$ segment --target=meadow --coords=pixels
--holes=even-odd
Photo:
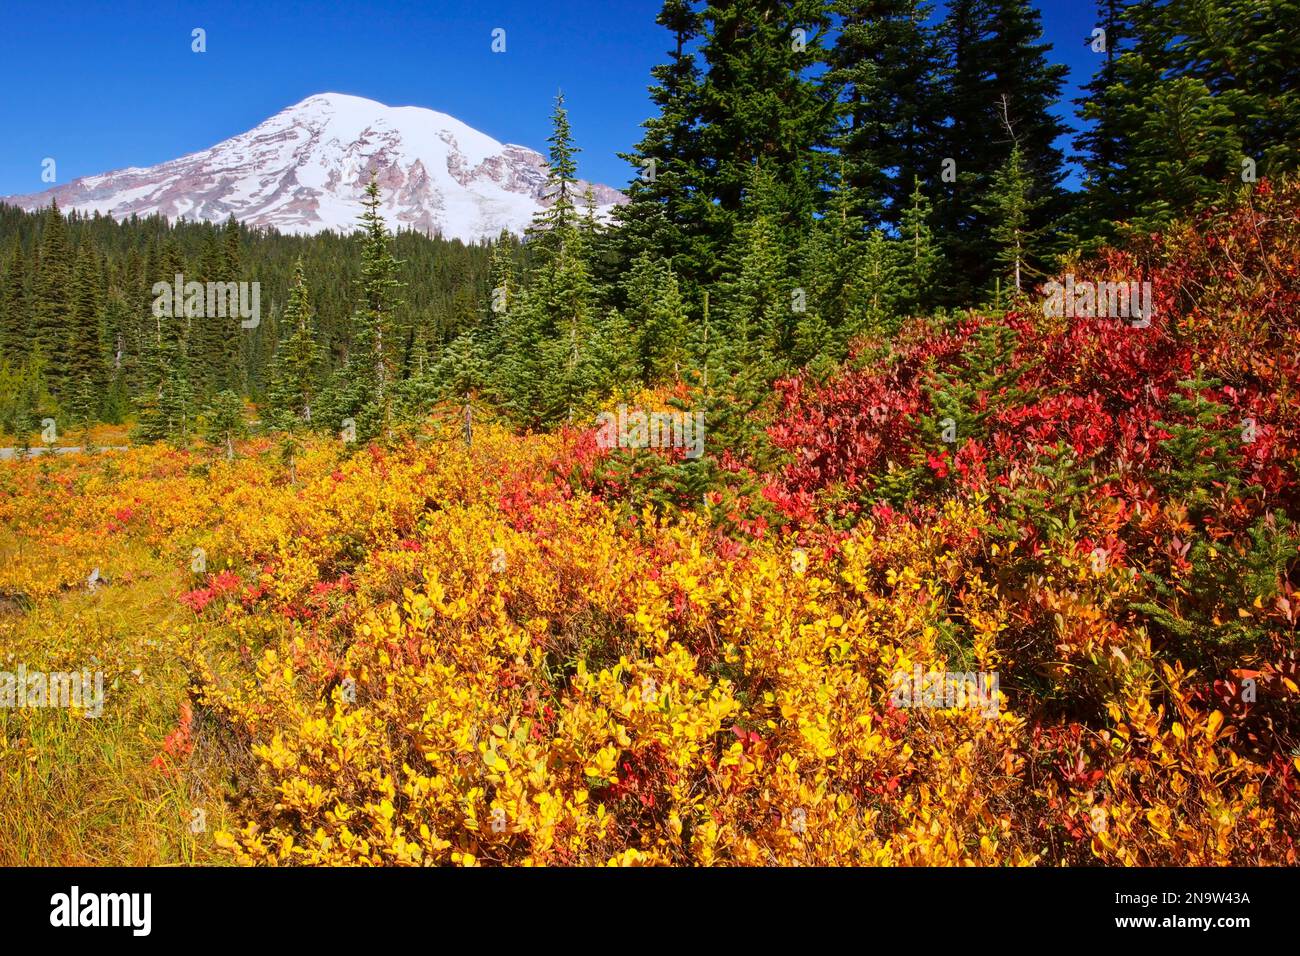
[[[706,437],[699,462],[675,448],[608,448],[592,421],[532,434],[483,415],[466,443],[455,409],[376,442],[256,435],[225,447],[162,444],[0,463],[0,670],[102,670],[106,693],[98,718],[73,709],[0,709],[0,864],[481,865],[1294,865],[1300,833],[1300,666],[1296,654],[1300,188],[1284,181],[1128,248],[1068,266],[1078,277],[1149,276],[1156,304],[1150,323],[1046,315],[1032,303],[911,320],[894,336],[861,339],[841,366],[781,380],[763,402],[755,441]],[[898,674],[998,674],[997,708],[899,705]],[[708,406],[681,383],[611,400],[653,410]]]

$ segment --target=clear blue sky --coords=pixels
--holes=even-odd
[[[552,97],[564,88],[584,178],[622,187],[633,171],[615,156],[639,140],[639,123],[649,115],[649,71],[669,47],[668,33],[654,23],[661,0],[452,0],[298,3],[276,1],[169,4],[167,0],[75,2],[4,0],[0,27],[0,195],[42,191],[41,164],[45,156],[56,159],[58,182],[126,166],[147,166],[199,150],[239,133],[313,93],[333,91],[362,95],[392,105],[419,105],[446,112],[499,140],[545,150]],[[1041,0],[1046,36],[1055,45],[1054,60],[1070,65],[1074,84],[1086,82],[1098,58],[1083,43],[1096,21],[1092,0]],[[191,30],[207,30],[207,53],[191,53]],[[491,31],[506,29],[507,53],[491,53]],[[1075,123],[1068,101],[1062,113]]]

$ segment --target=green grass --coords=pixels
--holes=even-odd
[[[130,557],[134,580],[101,587],[97,592],[67,591],[24,608],[13,603],[0,608],[0,670],[14,671],[21,662],[30,670],[104,670],[103,713],[95,719],[64,709],[0,709],[0,865],[159,865],[221,862],[211,836],[225,824],[225,780],[230,779],[219,752],[203,750],[176,773],[150,765],[175,727],[190,683],[179,651],[187,637],[179,628],[190,613],[175,600],[186,584],[185,572],[165,566],[142,547]],[[207,814],[204,832],[191,833],[192,810],[199,808]],[[13,553],[16,543],[11,536],[0,544],[0,562]]]

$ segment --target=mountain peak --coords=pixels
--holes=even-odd
[[[372,174],[382,187],[382,210],[391,226],[471,241],[495,237],[503,229],[520,234],[545,204],[546,163],[541,154],[521,146],[502,143],[447,114],[419,106],[389,106],[361,96],[323,91],[288,107],[251,129],[205,150],[151,167],[133,167],[85,177],[40,193],[4,198],[23,209],[35,209],[57,199],[61,209],[123,217],[158,213],[172,219],[223,221],[232,215],[246,224],[309,234],[329,229],[347,233],[356,228],[362,193]],[[625,198],[610,187],[591,184],[601,216]]]

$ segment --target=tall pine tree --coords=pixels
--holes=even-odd
[[[933,150],[944,112],[939,85],[941,59],[938,43],[928,22],[932,7],[921,0],[838,0],[833,6],[840,19],[840,30],[829,56],[828,84],[842,100],[843,119],[837,139],[851,211],[868,226],[899,225],[916,177],[928,175],[933,166]]]
[[[106,384],[101,335],[100,271],[96,255],[88,239],[83,241],[79,250],[74,277],[75,294],[64,364],[69,401],[76,420],[86,422],[97,420],[102,409]]]
[[[771,185],[770,223],[781,234],[802,233],[824,205],[831,178],[831,159],[828,150],[833,133],[836,105],[811,72],[826,54],[822,46],[831,24],[826,0],[715,0],[702,10],[703,38],[699,54],[707,69],[700,88],[699,149],[701,160],[700,180],[707,275],[717,279],[745,215],[745,200],[760,160]]]
[[[51,392],[57,396],[62,395],[67,378],[64,350],[69,338],[72,321],[72,253],[68,241],[66,221],[53,201],[44,219],[40,242],[39,269],[36,283],[34,343],[45,365],[47,383]]]
[[[13,367],[25,364],[31,345],[31,319],[26,290],[26,263],[20,238],[15,234],[7,259],[0,294],[0,358],[7,359]]]
[[[1060,97],[1068,68],[1048,61],[1049,44],[1042,41],[1041,15],[1028,0],[952,0],[939,31],[947,58],[944,91],[949,113],[941,138],[940,165],[927,179],[935,204],[935,225],[943,250],[944,276],[943,305],[969,305],[994,277],[994,266],[987,253],[993,227],[987,198],[1016,145],[1020,147],[1022,169],[1029,183],[1032,205],[1028,228],[1040,237],[1037,251],[1045,255],[1055,246],[1053,233],[1065,211],[1063,152],[1054,144],[1067,130],[1051,110]],[[944,181],[946,162],[955,163],[956,182]]]
[[[615,212],[620,228],[617,237],[622,260],[626,265],[643,255],[670,257],[678,274],[692,282],[709,267],[700,232],[707,199],[701,188],[704,158],[700,139],[701,75],[693,49],[700,36],[701,19],[691,0],[666,0],[656,22],[670,32],[673,41],[667,62],[653,67],[650,97],[658,112],[643,124],[644,135],[632,153],[620,154],[638,170],[625,192],[630,201]]]
[[[300,258],[296,266],[281,324],[283,331],[274,359],[268,398],[268,411],[271,421],[279,427],[291,431],[311,425],[321,357],[312,321],[309,292]]]

